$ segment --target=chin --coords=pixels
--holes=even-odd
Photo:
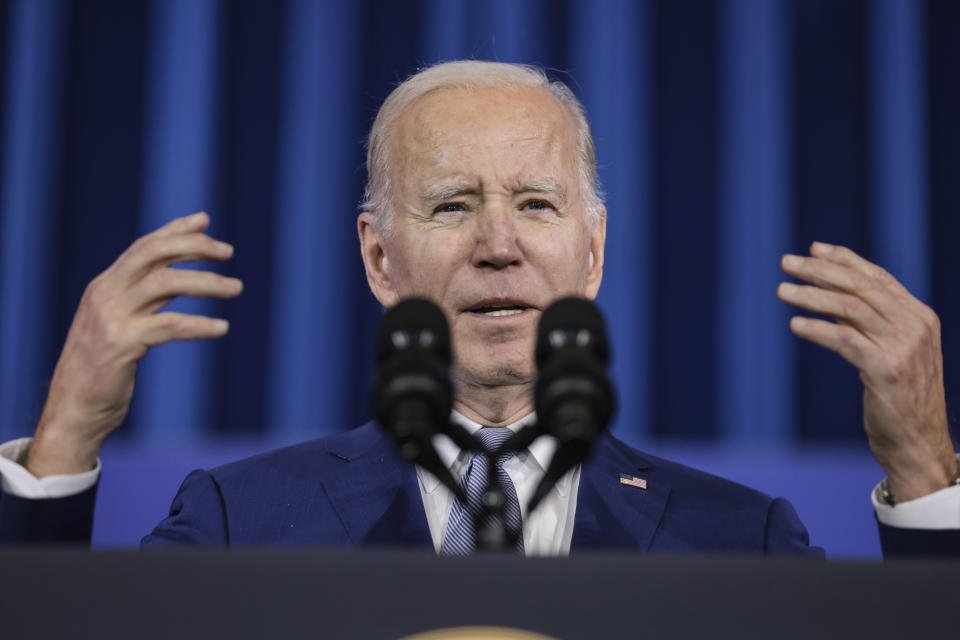
[[[464,366],[458,364],[454,366],[454,377],[468,385],[475,386],[503,386],[523,384],[529,384],[533,382],[535,374],[532,362],[529,358],[517,358],[516,360],[506,359],[471,364]]]

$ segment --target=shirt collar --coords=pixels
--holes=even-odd
[[[556,449],[556,439],[551,436],[540,436],[527,448],[531,455],[544,472],[547,469]],[[462,451],[448,436],[441,434],[434,436],[432,441],[439,457],[446,468],[451,469],[456,462]],[[484,425],[471,420],[454,409],[451,413],[451,421],[459,425],[472,435]],[[536,413],[532,412],[517,421],[505,426],[515,433],[523,427],[536,422]],[[424,489],[428,492],[432,492],[440,482],[431,474],[425,474],[424,481]]]

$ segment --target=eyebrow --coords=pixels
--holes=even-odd
[[[517,193],[526,193],[530,192],[551,195],[557,198],[562,202],[566,202],[566,190],[558,183],[549,179],[534,179],[522,183],[515,191]]]
[[[425,203],[433,203],[442,201],[464,195],[476,195],[479,190],[475,187],[464,184],[450,183],[444,183],[432,187],[425,192],[423,199]]]
[[[457,197],[466,195],[475,196],[481,191],[477,186],[460,183],[443,183],[427,189],[423,197],[425,203],[431,204]],[[566,190],[558,183],[549,179],[535,179],[517,183],[513,189],[513,193],[537,193],[554,196],[562,202],[566,202]]]
[[[567,190],[559,183],[548,178],[527,180],[520,184],[514,189],[514,193],[532,193],[539,194],[550,197],[554,199],[554,205],[562,209],[567,206]]]

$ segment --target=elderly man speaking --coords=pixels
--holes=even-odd
[[[593,299],[601,286],[607,213],[597,190],[594,146],[582,106],[567,87],[532,67],[466,60],[438,65],[417,73],[391,92],[369,134],[368,187],[357,229],[370,290],[386,308],[415,295],[438,303],[450,323],[453,350],[454,420],[485,441],[495,442],[533,420],[534,343],[541,312],[555,299],[570,295]],[[176,262],[229,259],[234,249],[204,234],[209,218],[203,212],[177,220],[138,240],[87,288],[67,338],[35,436],[3,445],[0,539],[11,541],[89,541],[102,442],[123,422],[133,393],[137,364],[150,348],[174,340],[220,337],[228,331],[227,321],[160,311],[176,296],[233,297],[241,293],[242,282],[213,273],[170,268]],[[787,303],[837,319],[837,323],[795,316],[789,326],[795,334],[834,350],[859,369],[864,385],[864,418],[871,449],[889,477],[873,492],[885,553],[960,551],[958,466],[947,427],[937,317],[884,271],[844,248],[815,243],[809,256],[784,256],[782,269],[810,285],[782,285],[777,294]],[[390,546],[431,546],[440,553],[470,553],[476,538],[463,504],[431,474],[400,459],[388,437],[373,423],[353,430],[194,474],[184,481],[169,513],[142,544]],[[495,461],[522,526],[516,550],[531,555],[566,555],[571,549],[614,548],[656,552],[745,552],[820,555],[788,502],[643,453],[605,434],[590,460],[567,473],[532,514],[525,505],[549,464],[556,444],[544,436],[516,454]],[[438,437],[437,453],[456,479],[466,483],[481,459]]]

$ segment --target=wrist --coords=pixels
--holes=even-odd
[[[916,499],[960,483],[960,467],[955,453],[951,450],[947,453],[933,458],[927,458],[925,462],[918,462],[884,465],[888,477],[881,485],[881,494],[885,502],[892,505]]]
[[[65,424],[45,422],[41,421],[29,447],[24,465],[29,472],[38,478],[54,475],[62,475],[82,473],[94,469],[103,439],[78,437],[78,429]]]

